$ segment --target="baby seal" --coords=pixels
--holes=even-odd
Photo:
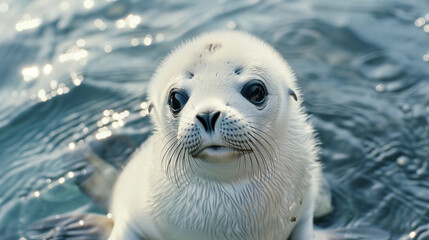
[[[322,188],[321,166],[317,161],[317,148],[313,129],[301,107],[301,96],[296,86],[294,74],[284,59],[271,47],[257,38],[242,32],[214,32],[199,37],[180,46],[165,59],[152,78],[149,90],[150,114],[155,129],[153,134],[141,147],[121,174],[113,190],[111,212],[114,219],[114,224],[110,240],[137,239],[289,239],[313,239],[313,216],[327,213],[331,207],[329,193]]]

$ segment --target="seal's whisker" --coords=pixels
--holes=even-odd
[[[234,156],[236,153],[237,155],[240,154],[236,151],[246,150],[250,150],[250,147],[246,149],[237,141],[232,139],[226,138],[224,135],[223,137],[224,141],[228,144],[228,146],[232,148],[234,152]],[[242,169],[241,162],[242,161],[239,161],[238,164],[238,172],[241,172],[241,167]],[[246,169],[246,168],[245,165],[243,170],[245,173]],[[246,158],[247,153],[244,157]]]
[[[243,136],[239,137],[241,139],[240,143],[241,143],[248,147],[245,147],[252,150],[248,157],[249,157],[249,161],[248,161],[244,161],[245,171],[246,173],[247,171],[247,163],[249,162],[250,164],[250,168],[251,170],[249,176],[250,177],[255,175],[255,171],[254,162],[258,165],[258,170],[259,168],[259,162],[255,152],[255,148],[257,151],[257,147],[248,139],[245,139]]]
[[[252,132],[262,139],[268,144],[266,144],[275,154],[276,152],[276,157],[275,155],[274,157],[278,158],[278,154],[277,153],[280,152],[280,149],[276,140],[271,136],[267,133],[261,130],[250,125],[248,126],[253,130]],[[265,150],[270,156],[271,159],[272,157],[269,150],[267,149],[266,148],[265,144],[261,144],[263,143],[260,144],[265,148]],[[261,134],[265,135],[266,136],[272,139],[272,141],[271,142],[266,139]],[[276,146],[278,151],[275,151],[274,147],[269,143],[275,143]],[[236,124],[232,123],[233,125],[237,126]],[[258,139],[254,137],[256,140]],[[260,134],[258,133],[262,133]]]
[[[270,138],[271,141],[266,141],[268,144],[269,145],[271,146],[271,143],[274,143],[275,144],[277,149],[281,149],[280,148],[278,144],[278,141],[272,136],[274,136],[273,132],[272,135],[269,134],[264,131],[257,128],[253,126],[248,126],[252,129],[261,133],[262,134],[263,134],[269,138]],[[256,123],[255,125],[257,125]]]
[[[254,155],[256,159],[256,157],[253,149],[247,140],[244,139],[239,142],[243,144],[248,147],[245,148],[252,149],[252,150],[245,158],[244,165],[244,169],[246,173],[247,171],[248,162],[250,163],[250,167],[251,171],[249,175],[249,176],[253,176],[254,174],[254,169],[252,156],[253,157]],[[247,157],[250,160],[247,160],[246,157]],[[257,159],[256,160],[257,162]]]
[[[201,170],[204,171],[204,167],[203,169],[198,162],[198,160],[196,158],[192,157],[190,157],[195,165]]]
[[[247,127],[248,127],[255,130],[265,134],[267,136],[278,146],[278,143],[277,140],[273,137],[277,135],[274,131],[265,125],[259,123],[253,122],[247,122]],[[266,133],[265,131],[271,132],[269,133],[271,134]],[[264,129],[263,130],[259,129],[260,128]],[[257,127],[255,126],[258,126],[258,128]]]
[[[256,137],[251,134],[249,134],[252,138],[259,142],[264,149],[267,154],[272,161],[274,161],[277,159],[272,157],[274,156],[272,156],[270,151],[267,148],[259,139],[261,139],[265,142],[266,142],[269,147],[271,147],[272,152],[276,153],[275,149],[269,144],[271,142],[269,142],[262,136],[256,132],[255,131],[251,133],[253,133],[254,134],[259,136],[257,137]]]
[[[170,157],[168,161],[167,170],[168,175],[170,175],[170,164],[173,163],[172,167],[171,167],[173,171],[172,170],[172,174],[174,178],[176,183],[178,183],[178,178],[176,170],[177,166],[177,160],[179,157],[177,151],[179,151],[179,154],[182,147],[177,141],[177,143],[173,151],[171,152]]]
[[[184,154],[184,159],[184,166],[185,164],[184,169],[187,181],[189,184],[191,181],[191,176],[190,178],[189,174],[195,175],[195,174],[194,170],[192,166],[192,161],[191,163],[190,158],[188,150],[186,150]],[[188,170],[189,168],[189,172]]]
[[[172,160],[173,156],[173,152],[175,152],[178,147],[178,143],[176,140],[171,146],[167,152],[166,150],[166,153],[163,160],[162,160],[164,167],[165,174],[170,177],[171,175],[171,167],[170,167]]]
[[[166,152],[163,150],[169,146],[172,141],[178,141],[177,138],[175,138],[174,136],[167,141],[163,143],[164,145],[162,149],[161,148],[161,152]]]
[[[263,152],[262,152],[260,148],[262,147],[264,148],[260,141],[258,139],[254,138],[254,139],[250,141],[255,143],[254,144],[257,146],[258,153],[260,157],[261,165],[260,169],[259,169],[261,176],[265,176],[270,169],[268,162],[272,162],[270,158],[270,157],[271,156],[265,156]],[[252,136],[251,136],[252,138],[254,137]],[[267,157],[268,157],[268,161],[267,158]]]
[[[163,168],[165,173],[168,175],[169,169],[169,167],[171,162],[169,159],[167,163],[166,160],[172,157],[172,155],[171,150],[177,147],[177,140],[173,142],[172,142],[166,151],[164,151],[162,155],[161,162],[164,167]]]
[[[245,132],[244,135],[250,136],[253,141],[249,141],[251,142],[253,147],[250,147],[255,150],[257,151],[254,153],[256,159],[258,159],[259,158],[255,155],[257,154],[259,155],[261,159],[260,160],[265,167],[261,168],[261,172],[265,172],[265,170],[263,169],[269,169],[266,172],[267,175],[271,174],[269,173],[273,168],[274,160],[277,159],[279,150],[277,152],[267,139],[263,136],[261,135],[265,135],[273,138],[263,131],[252,126],[249,126],[251,131],[249,132]],[[233,125],[239,128],[241,126],[233,122],[230,124]],[[264,155],[260,149],[261,147],[263,151],[266,155]],[[275,156],[272,155],[270,149],[273,153],[274,151]],[[258,165],[260,164],[258,160]],[[265,142],[266,144],[262,143]],[[256,136],[253,135],[258,135]],[[275,142],[277,141],[272,141]],[[252,160],[251,163],[253,162]]]
[[[179,180],[179,187],[180,187],[188,182],[190,182],[187,169],[186,166],[185,156],[187,151],[182,145],[176,159],[176,169],[175,167],[176,172],[177,180]],[[179,177],[183,176],[184,178],[184,179]]]
[[[260,151],[258,149],[252,141],[245,142],[254,147],[250,147],[253,149],[252,154],[250,154],[250,161],[249,161],[251,165],[251,176],[255,176],[256,175],[255,170],[253,163],[254,162],[258,165],[258,170],[259,172],[261,168],[260,165],[258,158],[255,153]],[[252,156],[254,157],[253,159]],[[254,159],[254,161],[252,160]]]
[[[271,171],[275,168],[273,168],[274,159],[272,159],[272,157],[270,153],[261,141],[257,138],[250,134],[248,135],[256,142],[258,146],[262,147],[268,156],[268,161],[265,156],[259,149],[259,147],[257,148],[259,153],[260,153],[261,159],[264,164],[265,168],[261,168],[261,170],[259,171],[263,172],[263,175],[269,175],[270,171]],[[269,163],[271,164],[268,164]]]
[[[169,136],[174,136],[177,134],[174,132],[170,132],[166,134],[165,134],[162,139],[161,141],[164,142],[166,138],[171,137]]]
[[[271,132],[269,133],[273,135],[271,136],[275,136],[279,134],[273,130],[272,126],[265,124],[260,123],[253,121],[245,121],[247,122],[249,126],[253,126],[252,125],[255,127],[256,126],[264,130],[265,131]]]

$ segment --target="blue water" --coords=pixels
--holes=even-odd
[[[218,29],[235,29],[247,31],[272,44],[289,62],[296,74],[305,99],[304,103],[319,136],[321,144],[321,160],[325,167],[325,173],[333,191],[334,213],[316,221],[317,226],[325,228],[356,227],[371,227],[386,230],[395,239],[429,239],[429,14],[429,2],[420,0],[398,1],[373,1],[309,0],[301,1],[253,0],[237,1],[225,0],[211,1],[63,0],[0,0],[0,235],[0,239],[19,239],[25,236],[27,226],[42,218],[73,212],[106,212],[94,203],[77,187],[78,178],[88,171],[79,154],[92,144],[121,135],[138,145],[146,139],[152,129],[144,108],[148,82],[157,65],[174,46],[201,33]]]

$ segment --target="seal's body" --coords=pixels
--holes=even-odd
[[[329,194],[320,191],[321,171],[317,158],[317,150],[313,130],[300,106],[301,99],[295,85],[295,77],[287,64],[277,52],[260,40],[247,34],[239,32],[217,32],[204,35],[185,44],[174,51],[161,65],[151,81],[149,100],[152,108],[151,115],[155,131],[125,168],[114,188],[111,209],[115,224],[110,239],[286,239],[313,239],[313,212],[324,213],[330,210]]]

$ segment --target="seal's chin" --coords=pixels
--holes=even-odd
[[[193,155],[192,153],[193,157],[206,161],[211,162],[229,162],[234,160],[238,158],[250,150],[235,149],[228,146],[222,145],[209,145],[199,148]]]

